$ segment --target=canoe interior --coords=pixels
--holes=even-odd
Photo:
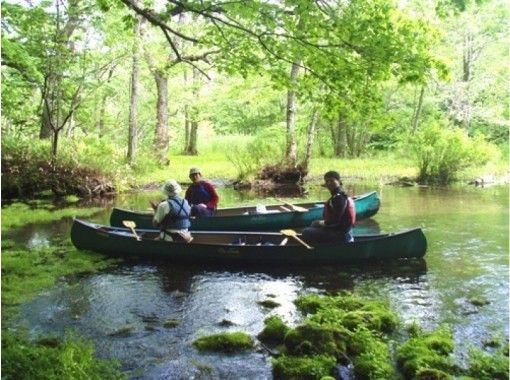
[[[280,233],[239,231],[192,231],[193,241],[187,244],[194,245],[206,244],[209,245],[232,245],[261,246],[274,245],[297,246],[302,246],[297,240],[289,236],[285,236]],[[127,236],[133,236],[132,232],[127,228],[109,227],[93,224],[89,225],[100,231],[116,235]],[[159,233],[155,230],[137,229],[136,232],[143,241],[154,240],[159,237]],[[355,237],[357,241],[362,241],[378,239],[388,236],[390,234],[379,234],[375,235],[364,235]],[[176,241],[180,240],[177,234],[172,234]],[[296,234],[300,237],[302,234]]]

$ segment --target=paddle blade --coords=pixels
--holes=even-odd
[[[291,229],[284,229],[279,232],[283,235],[293,237],[297,236],[297,232]]]
[[[123,225],[128,228],[136,228],[136,223],[133,221],[128,220],[124,220],[123,222],[122,220]]]

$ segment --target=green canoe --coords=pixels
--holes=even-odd
[[[258,213],[255,206],[247,207],[225,208],[218,209],[214,217],[192,219],[191,231],[251,231],[278,230],[282,228],[297,228],[309,226],[313,220],[322,220],[323,202],[308,202],[306,203],[296,203],[292,205],[307,210],[296,211],[292,210],[290,205],[265,205],[265,213]],[[113,208],[110,218],[110,225],[116,227],[123,227],[123,220],[133,220],[138,228],[151,229],[153,213],[132,211],[119,208]],[[353,198],[355,202],[357,220],[371,217],[378,212],[380,205],[378,193],[374,191]]]
[[[404,258],[420,258],[425,255],[427,244],[425,236],[420,228],[412,229],[404,232],[376,235],[355,236],[355,243],[339,243],[316,246],[309,250],[293,237],[288,237],[276,232],[229,232],[193,231],[193,240],[189,243],[179,241],[169,242],[154,239],[158,236],[158,231],[139,229],[135,230],[140,239],[136,239],[131,231],[125,228],[110,227],[74,219],[71,231],[71,239],[76,248],[89,250],[117,256],[131,256],[145,258],[160,258],[170,262],[212,263],[219,264],[270,264],[276,266],[284,266],[294,264],[316,265],[377,260],[388,260]]]

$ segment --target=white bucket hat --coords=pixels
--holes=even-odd
[[[181,187],[175,179],[170,179],[165,182],[161,189],[167,196],[175,196],[182,192],[182,188]]]
[[[191,168],[189,174],[190,176],[194,174],[201,174],[201,172],[199,168],[193,167],[195,168]]]

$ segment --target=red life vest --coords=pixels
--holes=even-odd
[[[356,216],[355,205],[354,201],[351,197],[347,197],[347,204],[345,208],[341,217],[342,224],[351,227],[355,224],[356,220]],[[323,212],[323,218],[325,222],[331,222],[331,220],[334,216],[333,203],[333,199],[337,196],[341,195],[341,193],[336,193],[338,194],[333,195],[329,200],[325,202]],[[337,220],[332,222],[338,222]]]

